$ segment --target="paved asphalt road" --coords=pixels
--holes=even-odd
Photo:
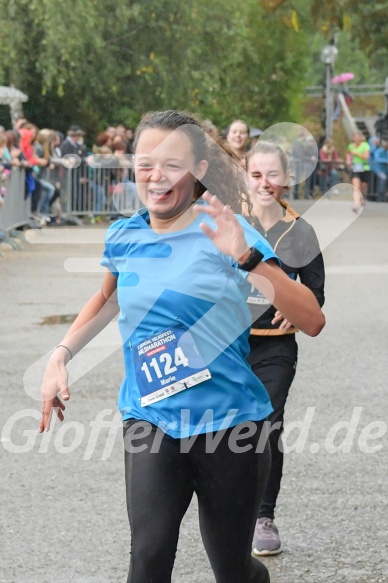
[[[67,257],[99,258],[103,244],[67,244],[54,239],[48,244],[23,243],[23,251],[5,251],[0,259],[1,285],[1,325],[0,426],[2,442],[0,448],[0,522],[0,583],[123,583],[126,579],[130,540],[124,499],[123,452],[120,431],[114,423],[100,430],[96,440],[90,422],[103,412],[108,423],[116,415],[116,396],[123,371],[120,349],[103,359],[118,334],[112,331],[98,341],[95,350],[86,349],[79,369],[93,369],[75,383],[62,430],[58,424],[44,439],[36,433],[39,404],[23,386],[23,375],[60,340],[67,324],[42,324],[48,316],[75,314],[99,284],[100,275],[92,272],[70,273],[63,265]],[[284,479],[276,516],[284,547],[282,555],[266,559],[274,583],[319,583],[325,581],[353,583],[388,582],[387,485],[387,448],[388,254],[388,205],[369,203],[364,212],[325,252],[327,271],[326,328],[316,340],[299,335],[300,354],[298,370],[286,411],[287,447],[292,450],[301,431],[291,424],[310,418],[312,422],[301,452],[291,451],[286,455]],[[195,501],[183,521],[173,583],[209,583],[214,581],[200,538]],[[332,216],[345,204],[350,214],[350,202],[325,202]],[[95,226],[87,232],[96,238],[99,233]],[[163,533],[154,531],[150,544]],[[74,261],[66,262],[67,269],[74,269]],[[304,203],[295,204],[304,211]],[[339,422],[349,422],[340,429]]]

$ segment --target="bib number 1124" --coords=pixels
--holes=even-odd
[[[152,373],[156,375],[157,378],[165,377],[175,372],[179,366],[187,367],[189,363],[181,347],[176,347],[174,353],[174,363],[172,355],[168,352],[165,352],[159,355],[158,359],[154,356],[149,363],[145,362],[142,364],[141,369],[144,372],[148,382],[153,382]],[[153,370],[150,371],[151,366]],[[162,373],[161,367],[163,371]]]

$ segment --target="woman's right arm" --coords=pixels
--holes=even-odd
[[[369,160],[370,154],[370,149],[364,150],[362,149],[360,152],[360,146],[359,147],[353,151],[353,155],[354,154],[360,158],[361,158],[364,160]]]
[[[65,407],[58,395],[59,392],[63,400],[69,400],[70,394],[68,387],[68,374],[66,368],[68,361],[105,328],[110,321],[118,314],[119,310],[117,302],[117,278],[108,269],[104,276],[100,290],[93,295],[85,305],[49,360],[44,376],[41,389],[42,397],[42,414],[39,428],[39,432],[48,431],[50,427],[50,423],[53,409],[56,409],[57,416],[62,421]]]
[[[251,270],[248,276],[248,280],[268,298],[285,319],[292,323],[303,332],[310,336],[317,336],[325,325],[325,318],[321,310],[316,298],[310,289],[301,283],[293,280],[276,264],[274,260],[270,260],[265,262],[261,262]]]
[[[273,258],[263,262],[258,262],[254,268],[249,270],[248,280],[267,297],[276,308],[285,318],[308,335],[317,336],[325,324],[325,318],[313,293],[304,285],[289,278],[286,274],[277,264]],[[216,224],[216,231],[204,222],[199,225],[221,252],[232,257],[238,264],[245,263],[252,251],[248,247],[243,229],[231,209],[216,197],[207,192],[202,195],[204,200],[208,202],[208,206],[194,205],[194,210],[211,216]]]

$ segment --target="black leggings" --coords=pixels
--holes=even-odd
[[[250,336],[250,344],[251,350],[248,361],[257,377],[262,381],[270,397],[274,411],[268,418],[271,424],[271,432],[269,438],[272,462],[268,480],[258,515],[258,518],[263,517],[273,518],[281,483],[284,457],[281,439],[284,426],[284,410],[290,387],[294,378],[297,364],[298,348],[294,334],[278,336]]]
[[[170,583],[178,540],[180,525],[195,491],[198,499],[200,528],[203,541],[217,583],[266,583],[270,581],[267,569],[261,562],[251,556],[251,545],[257,512],[266,482],[270,464],[270,455],[267,440],[260,438],[263,422],[249,422],[256,434],[247,437],[238,442],[240,447],[252,447],[245,452],[231,451],[228,439],[233,428],[207,435],[211,437],[222,437],[213,454],[208,451],[205,433],[197,436],[191,447],[182,452],[182,446],[187,446],[187,439],[173,439],[149,423],[130,419],[124,423],[124,434],[127,507],[132,536],[130,568],[127,583]],[[256,449],[265,451],[256,453]]]

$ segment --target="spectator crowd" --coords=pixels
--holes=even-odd
[[[68,209],[75,213],[96,215],[104,211],[113,209],[114,204],[107,200],[115,189],[133,200],[136,195],[136,188],[132,179],[130,155],[132,151],[133,137],[133,129],[123,125],[111,126],[98,135],[91,150],[85,145],[85,133],[79,125],[72,125],[65,135],[58,131],[50,129],[40,129],[22,116],[16,120],[12,129],[8,130],[0,129],[0,207],[4,202],[7,190],[7,182],[13,168],[23,168],[25,175],[25,198],[31,200],[31,218],[41,226],[51,223],[61,224],[63,220],[63,201],[69,197]],[[74,168],[72,175],[66,172],[66,168]],[[65,181],[66,176],[71,177],[71,183]]]
[[[48,224],[62,224],[65,205],[67,212],[98,218],[101,214],[133,206],[136,199],[136,186],[133,179],[131,157],[135,130],[122,124],[109,126],[95,138],[92,148],[88,149],[85,142],[85,133],[79,125],[72,125],[65,135],[53,129],[41,129],[23,117],[19,117],[10,130],[0,129],[0,206],[3,204],[8,180],[13,168],[23,168],[25,173],[25,198],[31,198],[31,218],[41,226]],[[286,154],[290,162],[292,185],[289,190],[291,197],[311,199],[322,194],[327,198],[338,193],[336,186],[339,182],[351,182],[358,187],[364,196],[368,195],[378,201],[386,201],[388,178],[388,141],[376,135],[367,140],[361,135],[355,136],[358,146],[352,141],[344,158],[340,156],[332,138],[322,140],[318,147],[313,135],[302,129],[291,145],[284,136],[278,136],[276,141]],[[204,121],[204,127],[213,138],[222,142],[230,151],[240,165],[246,168],[246,157],[250,148],[258,141],[261,131],[257,128],[250,128],[245,121],[238,118],[220,132],[210,120]],[[70,180],[65,168],[73,168]],[[354,210],[358,211],[360,204],[355,200]],[[362,150],[361,158],[356,155]]]

